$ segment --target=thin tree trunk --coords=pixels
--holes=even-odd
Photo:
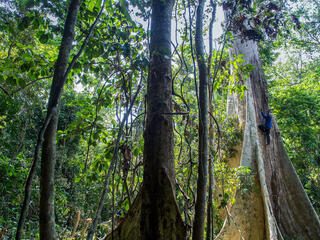
[[[209,125],[209,162],[208,175],[209,179],[208,188],[208,192],[207,215],[207,223],[206,236],[206,240],[212,240],[214,233],[214,222],[213,201],[214,180],[213,171],[213,167],[214,163],[213,162],[215,157],[212,153],[214,150],[214,138],[213,125],[214,125],[212,116],[211,118],[210,116]],[[211,66],[213,48],[212,44],[213,40],[213,24],[215,21],[216,12],[216,8],[217,2],[210,0],[210,4],[212,8],[212,14],[209,27],[209,46],[208,69],[208,79],[211,79]],[[209,111],[212,115],[213,111],[213,86],[215,79],[211,80],[213,81],[209,80],[209,96],[208,100],[209,106]]]
[[[209,125],[209,152],[210,156],[208,160],[209,161],[208,174],[209,179],[208,188],[208,192],[207,213],[206,240],[212,240],[214,232],[214,224],[213,220],[214,218],[213,205],[213,201],[214,181],[213,169],[214,165],[215,153],[211,154],[214,150],[214,146],[213,125],[213,120],[214,119],[210,118]],[[211,101],[209,101],[209,112],[212,113],[213,111],[213,106]]]
[[[134,105],[136,99],[140,91],[142,85],[142,81],[143,77],[141,75],[141,79],[139,83],[135,94],[133,98],[127,111],[124,115],[119,128],[115,146],[113,150],[113,155],[111,161],[105,180],[103,189],[99,203],[93,222],[91,227],[88,233],[87,240],[92,240],[101,214],[108,191],[109,187],[109,183],[112,172],[113,172],[117,162],[118,158],[119,146],[122,135],[122,133],[124,125],[128,118]]]
[[[41,145],[42,147],[44,133],[52,116],[56,113],[56,108],[51,111],[51,112],[46,118],[44,123],[38,135],[38,139],[36,144],[33,162],[28,176],[25,185],[25,193],[24,200],[22,205],[21,212],[17,228],[16,236],[16,240],[17,240],[21,239],[22,231],[29,207],[30,199],[31,198],[32,182],[35,175],[39,160]]]
[[[205,58],[203,40],[203,15],[205,0],[199,0],[197,9],[196,22],[196,26],[195,43],[197,60],[199,71],[199,150],[198,148],[199,154],[198,176],[197,185],[197,196],[195,206],[195,216],[193,226],[193,240],[202,240],[204,233],[205,218],[206,212],[206,196],[207,186],[208,164],[208,75],[206,63]]]
[[[51,87],[50,96],[48,104],[47,117],[51,114],[52,110],[56,108],[56,112],[52,116],[44,133],[44,139],[42,151],[41,162],[40,193],[40,238],[48,240],[52,239],[56,239],[54,206],[54,176],[56,148],[56,133],[58,121],[59,109],[59,103],[62,93],[66,77],[65,75],[68,64],[70,52],[74,38],[74,30],[77,17],[80,6],[81,0],[72,0],[70,4],[66,20],[58,58],[55,66],[55,70]]]
[[[102,14],[105,4],[105,0],[103,1],[100,12],[91,26],[86,37],[77,53],[73,58],[67,69],[67,66],[74,36],[74,29],[78,11],[80,7],[81,1],[76,1],[72,0],[70,4],[64,30],[57,62],[55,68],[55,73],[51,88],[46,119],[38,135],[38,138],[35,150],[34,159],[27,180],[25,190],[25,197],[17,229],[16,239],[20,239],[22,230],[28,209],[31,193],[31,186],[35,173],[35,169],[37,168],[40,150],[43,142],[43,138],[45,136],[49,123],[51,126],[57,125],[57,120],[52,119],[55,115],[59,116],[59,102],[62,94],[64,83],[75,63],[80,56],[87,45],[89,39]],[[55,147],[49,147],[48,151],[55,152]],[[47,144],[51,144],[54,139],[48,140]],[[43,217],[45,217],[44,213]],[[55,143],[55,136],[54,141]]]

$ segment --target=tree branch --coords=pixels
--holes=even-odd
[[[100,11],[97,16],[94,22],[91,26],[89,30],[89,32],[86,37],[80,48],[80,49],[76,55],[74,56],[65,73],[64,78],[68,78],[67,77],[73,67],[75,63],[81,55],[86,46],[91,35],[101,16],[105,6],[106,0],[104,0]]]
[[[109,182],[111,174],[114,170],[114,168],[118,159],[118,153],[120,141],[122,134],[122,130],[127,119],[129,115],[130,114],[136,99],[139,93],[142,86],[143,78],[143,73],[141,73],[141,78],[136,92],[127,111],[124,115],[120,124],[117,137],[115,146],[113,151],[113,155],[105,180],[104,186],[97,211],[92,225],[89,231],[87,238],[87,240],[92,240],[100,217],[105,200],[107,196],[107,191],[109,187]]]

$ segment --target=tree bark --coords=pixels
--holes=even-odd
[[[260,109],[266,110],[269,108],[268,101],[268,94],[267,85],[262,67],[260,61],[258,51],[257,42],[252,40],[244,39],[240,34],[234,33],[233,46],[230,56],[242,54],[246,64],[250,64],[254,65],[254,69],[249,78],[243,80],[249,90],[246,91],[244,104],[243,106],[239,100],[233,101],[233,107],[229,108],[235,110],[238,114],[240,122],[244,122],[244,137],[240,165],[250,167],[255,175],[255,180],[254,185],[257,193],[252,191],[248,194],[241,194],[239,190],[236,195],[236,204],[232,206],[231,214],[233,220],[230,225],[225,224],[217,239],[255,239],[259,240],[268,239],[288,239],[314,240],[319,238],[320,234],[320,225],[319,220],[287,155],[275,119],[273,119],[273,126],[271,130],[271,144],[266,146],[266,136],[256,127],[264,121],[260,115]]]
[[[205,218],[206,212],[206,199],[208,171],[208,102],[208,75],[206,63],[205,58],[203,40],[203,12],[204,8],[205,0],[199,0],[198,7],[197,6],[196,24],[195,43],[197,60],[199,72],[199,149],[198,147],[199,155],[198,173],[197,186],[197,196],[195,206],[195,215],[193,227],[193,240],[202,240],[204,233]]]
[[[48,240],[52,239],[56,239],[54,206],[54,177],[56,149],[56,133],[58,121],[59,109],[59,104],[63,89],[66,77],[65,73],[66,73],[70,52],[74,38],[74,30],[77,17],[80,6],[81,0],[72,0],[69,7],[58,57],[55,67],[55,70],[52,83],[48,105],[47,116],[51,113],[53,109],[57,109],[52,116],[44,133],[44,140],[42,149],[40,185],[40,238]]]
[[[21,209],[21,211],[17,228],[16,236],[16,240],[22,239],[21,238],[21,237],[25,220],[26,219],[30,203],[32,187],[32,182],[35,175],[39,160],[40,155],[40,151],[43,141],[44,133],[53,114],[54,115],[57,109],[53,109],[49,115],[48,114],[43,125],[38,134],[38,137],[35,149],[35,151],[32,165],[29,172],[25,185],[25,191],[24,200]]]
[[[152,239],[156,240],[179,239],[185,239],[185,227],[175,200],[174,188],[175,184],[175,169],[174,164],[173,143],[172,94],[171,55],[171,18],[174,0],[154,0],[152,3],[152,9],[150,51],[150,62],[147,93],[147,113],[146,128],[144,134],[144,167],[143,186],[123,221],[115,231],[106,238],[115,240],[119,239],[146,240]]]
[[[208,175],[209,178],[208,189],[207,216],[206,236],[206,240],[212,240],[214,233],[214,216],[213,203],[214,179],[213,170],[215,154],[214,151],[214,137],[213,126],[214,124],[212,116],[209,119],[209,157],[208,162],[209,160]],[[208,95],[209,113],[212,114],[213,112],[213,86],[215,79],[210,80],[211,78],[211,65],[213,49],[212,42],[213,44],[213,23],[215,22],[216,12],[216,8],[217,4],[214,0],[210,0],[210,4],[212,8],[212,14],[209,26],[209,45],[208,70],[208,80],[209,82],[208,87],[209,87],[208,91],[209,97]]]
[[[171,113],[172,111],[172,85],[171,62],[171,19],[174,0],[154,0],[152,6],[150,52],[151,56],[148,82],[147,97],[147,116],[146,129],[144,135],[145,140],[144,151],[144,169],[142,198],[143,198],[140,223],[141,233],[141,239],[184,239],[184,226],[176,204],[174,195],[175,177],[174,159],[173,148],[174,144],[173,137],[173,121]]]

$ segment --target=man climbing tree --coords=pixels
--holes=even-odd
[[[233,42],[230,57],[242,55],[246,63],[254,66],[253,71],[241,80],[247,85],[247,90],[243,102],[239,101],[228,101],[234,105],[232,109],[236,109],[238,114],[239,122],[244,123],[244,131],[242,143],[242,151],[238,153],[240,160],[240,165],[251,168],[254,179],[254,188],[258,190],[257,193],[253,191],[247,194],[242,194],[240,190],[236,195],[236,201],[228,213],[232,222],[228,225],[227,220],[216,239],[222,240],[235,239],[302,239],[308,240],[319,239],[320,233],[320,221],[309,200],[290,160],[285,150],[277,123],[274,120],[274,129],[271,133],[274,144],[270,147],[266,147],[263,140],[264,135],[259,134],[257,120],[260,114],[258,109],[269,109],[267,84],[261,64],[258,49],[257,39],[243,34],[254,31],[251,26],[240,25],[244,28],[239,28],[238,24],[241,17],[241,13],[240,2],[226,1],[223,3],[226,19],[232,22]],[[248,8],[248,6],[242,4],[241,8]]]
[[[265,115],[265,114],[262,110],[261,108],[261,114],[265,120],[265,124],[264,125],[262,124],[258,126],[260,130],[266,134],[267,140],[267,145],[271,144],[270,143],[270,131],[272,127],[272,121],[271,110],[270,108],[267,112],[267,115]]]

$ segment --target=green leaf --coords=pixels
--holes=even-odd
[[[21,87],[25,87],[26,83],[25,79],[17,79],[18,85]]]
[[[19,31],[23,31],[28,27],[30,22],[30,18],[26,17],[24,17],[24,19],[23,17],[18,25],[18,29]]]
[[[13,85],[16,85],[17,81],[16,80],[13,76],[10,76],[6,78],[6,82]]]
[[[31,69],[32,64],[30,62],[27,62],[23,63],[20,67],[20,69],[24,72],[29,71],[30,67]]]
[[[32,29],[36,30],[37,29],[38,29],[40,25],[40,21],[39,18],[34,18],[34,20],[32,22]]]
[[[12,24],[8,24],[7,29],[8,32],[12,34],[15,34],[14,27],[13,28]]]
[[[82,179],[80,177],[76,177],[74,181],[76,183],[77,183]]]
[[[129,14],[127,9],[126,0],[120,0],[121,11],[125,16],[130,23],[135,26],[136,26],[134,20],[133,22]]]
[[[49,35],[45,33],[41,34],[41,36],[39,38],[40,43],[44,44],[48,42],[49,38]]]
[[[96,4],[96,0],[91,0],[88,4],[88,9],[89,11],[93,11],[94,8]]]

